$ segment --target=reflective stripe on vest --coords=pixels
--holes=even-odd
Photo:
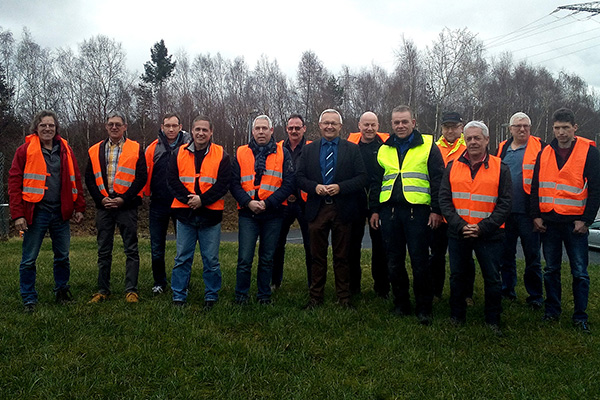
[[[255,168],[254,170],[255,158],[253,153],[248,145],[240,146],[237,150],[236,158],[240,167],[241,185],[242,189],[254,200],[257,192],[259,200],[264,200],[274,193],[278,189],[281,187],[283,175],[283,167],[284,155],[282,142],[278,142],[276,153],[269,154],[266,159],[265,170],[261,178],[260,184],[257,186],[254,185],[255,177]],[[283,204],[288,204],[285,200]]]
[[[26,137],[26,143],[29,143],[26,156],[26,163],[24,169],[22,195],[23,200],[33,203],[40,202],[43,198],[46,188],[46,177],[50,175],[47,171],[47,166],[42,152],[40,140],[38,134],[31,134]],[[67,165],[71,187],[71,191],[73,202],[75,202],[78,195],[73,159],[73,155],[66,140],[59,137],[62,146],[60,149],[61,155],[61,169],[64,167],[62,163],[62,148],[63,146],[67,154]]]
[[[476,224],[491,215],[495,208],[497,200],[500,177],[501,165],[501,158],[490,155],[488,162],[488,169],[483,165],[479,168],[474,178],[471,177],[471,170],[470,166],[460,161],[453,162],[449,177],[452,195],[452,201],[458,215],[470,224]]]
[[[395,146],[382,145],[377,154],[377,160],[380,166],[384,169],[384,173],[379,201],[383,203],[390,199],[396,179],[400,174],[405,199],[412,204],[424,204],[429,205],[431,202],[430,185],[427,164],[433,141],[432,135],[422,134],[423,144],[409,149],[404,157],[402,167],[399,166],[398,152]]]
[[[583,215],[588,197],[587,182],[583,175],[588,151],[591,144],[589,140],[577,137],[574,147],[567,161],[559,171],[554,150],[550,145],[545,147],[540,157],[539,180],[539,205],[541,213],[547,213],[553,211],[562,215]]]
[[[523,186],[524,192],[531,195],[531,183],[533,175],[535,163],[538,155],[542,148],[541,141],[538,137],[532,136],[530,135],[527,143],[522,166]],[[507,141],[502,141],[499,147],[497,155],[499,157],[507,143]]]
[[[199,175],[196,172],[194,153],[186,149],[190,145],[180,147],[177,156],[177,162],[179,178],[186,188],[191,193],[196,193],[195,188],[195,182],[197,178],[199,182],[200,193],[204,193],[210,189],[217,181],[219,168],[224,155],[223,147],[217,144],[211,143],[209,149],[202,162]],[[222,198],[212,204],[202,205],[208,209],[215,210],[224,210],[224,201]],[[172,207],[177,208],[190,208],[187,204],[181,202],[175,198],[172,203]]]
[[[113,185],[114,192],[118,194],[124,194],[134,182],[135,178],[135,170],[139,155],[140,146],[138,142],[126,139],[123,146],[118,162]],[[96,183],[99,190],[105,197],[109,196],[108,190],[104,183],[101,170],[99,153],[102,142],[98,142],[88,150]],[[137,195],[141,197],[143,194],[143,188]]]

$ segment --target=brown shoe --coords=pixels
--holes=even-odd
[[[99,303],[108,300],[108,295],[98,292],[93,295],[91,299],[88,303]]]
[[[139,301],[139,296],[137,293],[133,292],[128,292],[125,297],[126,302],[131,303],[138,303]]]

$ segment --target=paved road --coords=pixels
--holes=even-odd
[[[291,229],[288,235],[287,242],[297,244],[303,244],[300,229]],[[238,234],[237,232],[222,232],[221,236],[221,240],[227,242],[237,242]],[[600,251],[596,250],[589,250],[589,263],[591,264],[600,265]],[[371,248],[371,240],[366,226],[365,229],[365,233],[363,237],[363,248]],[[524,259],[524,257],[521,246],[519,241],[517,248],[517,257],[520,259]],[[563,261],[569,261],[565,250],[563,248]]]

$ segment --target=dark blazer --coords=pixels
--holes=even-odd
[[[359,146],[344,139],[340,139],[338,147],[337,160],[335,167],[334,183],[340,186],[340,193],[333,197],[338,214],[342,222],[347,223],[359,216],[359,196],[368,183],[368,175],[360,151]],[[308,221],[313,221],[316,217],[321,206],[324,202],[324,197],[316,195],[316,186],[323,183],[319,159],[321,143],[321,138],[305,146],[298,162],[296,177],[298,187],[308,193],[305,214]]]

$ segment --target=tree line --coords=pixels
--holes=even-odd
[[[431,44],[420,50],[411,39],[402,37],[395,52],[395,67],[391,72],[373,63],[356,70],[344,65],[338,73],[331,72],[313,51],[307,50],[301,55],[295,77],[286,76],[276,60],[264,55],[251,67],[241,55],[230,60],[218,54],[206,53],[192,56],[183,51],[170,55],[162,39],[150,49],[150,60],[143,65],[143,75],[127,69],[125,52],[121,43],[101,34],[84,40],[75,48],[45,48],[36,43],[26,27],[18,41],[11,31],[0,28],[0,148],[9,164],[17,146],[22,143],[33,115],[41,109],[51,109],[59,114],[62,135],[70,142],[80,163],[84,163],[88,147],[107,136],[103,125],[110,111],[119,110],[129,117],[128,136],[146,146],[155,138],[163,112],[174,111],[181,115],[184,129],[189,129],[192,120],[199,113],[207,115],[214,121],[214,139],[232,155],[238,146],[247,143],[251,120],[258,114],[268,114],[276,124],[275,137],[282,140],[287,117],[292,113],[299,113],[306,117],[308,139],[318,138],[317,118],[323,109],[336,108],[342,113],[346,133],[356,131],[358,119],[364,111],[371,110],[380,116],[381,131],[390,132],[390,112],[395,105],[408,104],[415,111],[420,132],[438,133],[441,112],[449,110],[460,112],[466,120],[483,120],[490,128],[491,148],[509,135],[508,120],[515,111],[523,111],[532,118],[532,132],[548,142],[553,138],[549,118],[555,109],[565,106],[575,111],[580,128],[578,134],[595,140],[600,120],[600,97],[578,76],[567,71],[553,73],[545,68],[515,61],[509,52],[496,57],[486,56],[484,43],[466,29],[443,29]]]

